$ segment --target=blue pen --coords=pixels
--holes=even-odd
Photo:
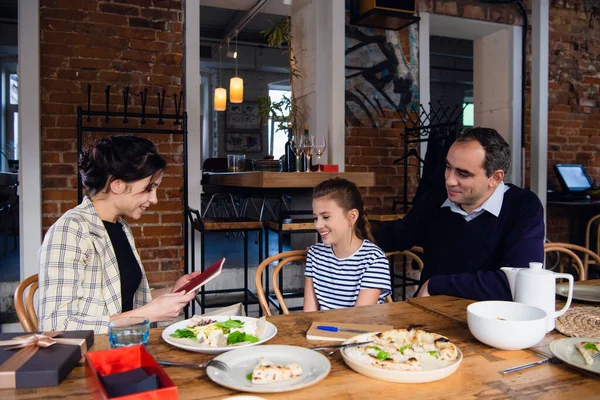
[[[367,333],[371,331],[363,330],[353,329],[334,327],[336,326],[317,326],[316,329],[321,330],[333,332],[346,332],[363,333]]]

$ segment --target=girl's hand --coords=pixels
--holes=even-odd
[[[184,275],[177,280],[174,284],[172,288],[171,293],[175,293],[179,290],[178,289],[182,287],[196,277],[202,273],[199,271],[195,271],[191,273]]]
[[[127,314],[131,313],[136,315],[143,316],[153,322],[167,321],[175,319],[180,313],[183,307],[187,305],[195,296],[195,292],[191,292],[187,294],[179,293],[170,293],[164,294],[154,299],[149,303],[142,307],[133,310]]]

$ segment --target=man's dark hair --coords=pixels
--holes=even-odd
[[[491,128],[476,127],[467,129],[456,139],[456,143],[466,143],[472,141],[476,141],[481,144],[485,151],[485,156],[483,166],[487,177],[491,177],[494,171],[501,170],[506,174],[510,168],[511,164],[510,146],[498,132]]]

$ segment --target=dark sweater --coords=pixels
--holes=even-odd
[[[487,211],[467,223],[461,215],[451,211],[449,207],[440,208],[445,199],[433,199],[425,195],[418,201],[404,219],[383,226],[375,237],[378,244],[386,251],[408,249],[415,245],[424,247],[424,268],[421,275],[420,287],[429,279],[428,292],[432,295],[448,295],[479,300],[512,300],[508,280],[500,268],[505,266],[516,267],[527,267],[530,261],[544,262],[543,240],[545,234],[542,205],[534,193],[509,184],[510,189],[505,192],[500,215],[496,217]]]
[[[102,220],[106,229],[113,247],[119,268],[120,276],[120,281],[122,301],[122,312],[131,311],[133,307],[134,296],[141,282],[142,274],[140,266],[134,254],[121,224]]]

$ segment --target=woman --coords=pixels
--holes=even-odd
[[[194,298],[195,293],[177,293],[177,289],[200,273],[196,272],[180,277],[171,288],[151,291],[136,248],[131,230],[124,218],[137,220],[147,208],[158,202],[156,192],[162,180],[162,176],[166,163],[150,140],[132,136],[115,136],[101,139],[91,148],[82,154],[79,161],[82,181],[89,194],[78,206],[64,214],[48,231],[39,252],[39,326],[42,331],[93,329],[97,333],[106,333],[109,321],[115,318],[129,316],[142,316],[153,322],[175,319],[185,305]]]

